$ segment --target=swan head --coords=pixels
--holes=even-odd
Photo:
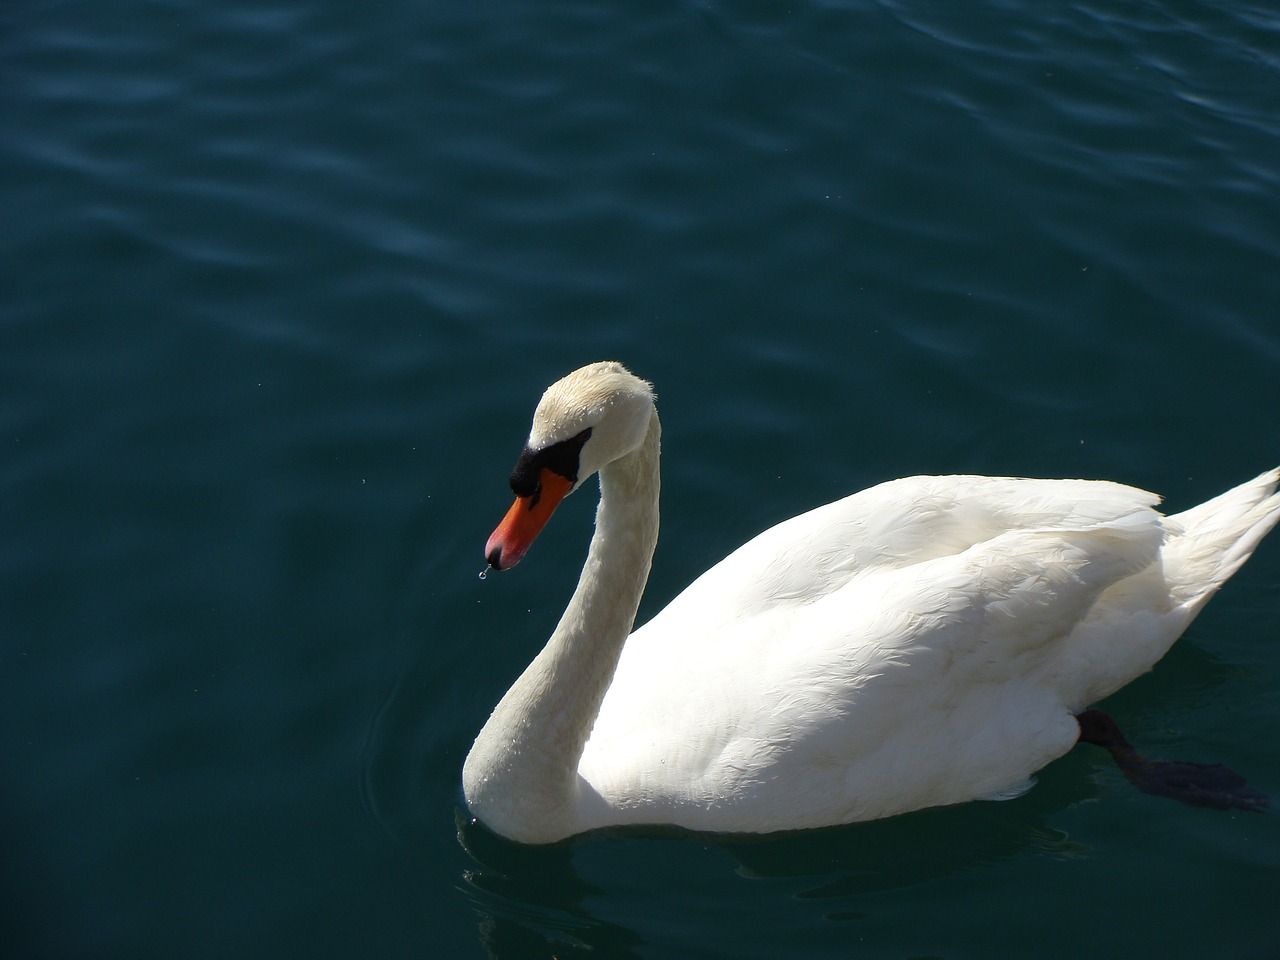
[[[514,566],[524,555],[561,500],[610,463],[632,453],[642,445],[655,410],[652,385],[630,373],[622,364],[610,360],[586,365],[553,384],[545,392],[535,410],[531,432],[509,481],[516,501],[486,543],[485,556],[491,567],[502,570]]]

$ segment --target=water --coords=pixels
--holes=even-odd
[[[484,540],[507,505],[506,479],[542,387],[584,361],[617,357],[657,384],[664,421],[664,529],[643,617],[748,535],[781,518],[882,479],[923,471],[1109,477],[1160,490],[1177,510],[1280,462],[1280,20],[1268,4],[730,4],[151,2],[9,4],[0,15],[4,223],[0,264],[0,624],[0,875],[8,956],[890,957],[1274,956],[1280,925],[1262,900],[1280,879],[1278,818],[1194,810],[1133,793],[1097,751],[1079,750],[1049,767],[1028,795],[811,834],[739,841],[655,831],[524,850],[469,824],[460,807],[459,766],[489,709],[553,625],[582,560],[593,505],[575,496],[516,572],[477,580]],[[1280,795],[1280,548],[1273,537],[1158,668],[1106,704],[1151,754],[1227,762]]]

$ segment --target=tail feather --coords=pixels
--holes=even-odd
[[[1276,491],[1280,480],[1280,468],[1276,468],[1197,506],[1168,518],[1169,539],[1164,548],[1165,568],[1178,600],[1200,607],[1250,557],[1263,537],[1280,521],[1280,494]]]

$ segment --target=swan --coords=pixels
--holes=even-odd
[[[471,814],[495,832],[519,843],[547,843],[606,826],[668,825],[710,832],[761,833],[838,825],[975,799],[1012,797],[1030,786],[1031,775],[1083,739],[1106,746],[1123,763],[1132,749],[1102,713],[1083,710],[1150,669],[1280,518],[1279,468],[1180,514],[1162,517],[1154,494],[1113,482],[926,475],[887,482],[782,522],[755,537],[704,573],[647,623],[632,631],[658,536],[660,426],[651,385],[614,361],[578,369],[546,390],[509,483],[517,500],[485,545],[488,566],[505,571],[519,562],[562,499],[598,473],[600,490],[594,533],[576,589],[551,637],[493,710],[464,762],[462,790]],[[1203,786],[1193,783],[1180,799],[1216,805],[1258,806],[1266,797],[1244,788],[1242,801],[1187,798]],[[1236,777],[1224,767],[1199,767],[1208,780]],[[1174,780],[1197,765],[1168,764]],[[1125,773],[1141,786],[1132,758]]]

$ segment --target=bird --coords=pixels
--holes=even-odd
[[[658,539],[661,431],[652,385],[613,360],[583,366],[546,388],[509,482],[516,499],[485,545],[486,570],[507,570],[519,563],[562,500],[598,474],[600,494],[593,534],[576,588],[551,636],[493,709],[462,765],[463,797],[473,819],[518,844],[548,844],[603,827],[666,826],[720,834],[760,834],[843,825],[974,800],[1011,798],[1031,788],[1033,774],[1083,741],[1104,746],[1139,788],[1199,805],[1263,809],[1268,798],[1225,767],[1144,760],[1102,711],[1086,709],[1151,669],[1280,518],[1279,467],[1182,513],[1162,516],[1157,495],[1112,481],[970,476],[919,476],[887,481],[778,523],[726,555],[638,629],[635,620]]]

